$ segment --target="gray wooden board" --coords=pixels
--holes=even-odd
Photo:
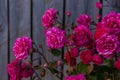
[[[30,25],[31,27],[30,22],[30,0],[10,0],[10,5],[9,3],[10,7],[9,5],[10,10],[9,14],[10,12],[10,35],[9,33],[10,39],[10,62],[15,59],[13,51],[13,46],[15,42],[15,40],[19,37],[26,36],[30,37],[30,32],[31,34],[30,29]],[[26,80],[28,80],[27,78]]]
[[[8,56],[7,53],[8,55],[7,50],[8,52],[7,45],[8,40],[7,35],[8,37],[7,32],[8,28],[7,25],[8,27],[7,20],[7,0],[0,0],[0,26],[1,24],[0,31],[0,80],[7,80],[8,79],[7,70],[7,59],[8,61],[7,56]]]
[[[44,29],[42,25],[42,20],[41,22],[42,17],[46,10],[50,8],[54,8],[59,11],[60,11],[61,16],[62,14],[62,7],[63,1],[61,0],[33,0],[33,38],[36,44],[37,42],[38,46],[40,44],[42,44],[45,51],[45,54],[44,55],[46,56],[47,60],[51,61],[60,59],[58,58],[57,58],[52,55],[48,52],[46,47],[47,45],[46,46],[46,42],[45,38],[46,40],[44,33]],[[45,77],[41,79],[44,80],[59,80],[47,70],[47,73]],[[35,53],[33,58],[39,58],[40,56],[36,54]],[[40,62],[38,61],[37,61],[33,64],[36,65]],[[45,63],[43,59],[41,61],[43,62],[41,63]]]

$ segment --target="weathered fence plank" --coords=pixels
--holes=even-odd
[[[60,11],[60,15],[62,16],[62,12],[63,8],[62,9],[63,5],[62,6],[63,2],[62,0],[33,0],[33,41],[34,39],[35,43],[39,44],[42,44],[44,49],[45,49],[45,55],[49,61],[55,60],[59,58],[54,57],[54,56],[47,52],[46,46],[46,42],[44,32],[44,27],[43,29],[41,18],[42,20],[42,15],[44,14],[46,10],[52,7],[53,8],[58,9],[56,10]],[[48,79],[55,80],[59,80],[47,70],[48,73],[46,74],[45,78],[41,79],[44,80],[50,80]],[[36,54],[35,53],[33,58],[37,58],[40,56]],[[34,65],[39,63],[39,61],[37,61]],[[44,62],[42,59],[42,63],[44,63]]]
[[[10,59],[13,60],[14,59],[13,50],[13,46],[16,39],[17,38],[25,35],[30,37],[30,0],[10,0],[10,7],[9,5],[10,9],[10,13],[9,11],[10,15],[10,36],[9,34],[10,38],[10,48],[11,52],[10,50],[11,55],[10,53]]]
[[[10,0],[9,4],[10,12],[9,11],[10,18],[10,27],[9,25],[10,29],[10,35],[9,33],[10,39],[10,61],[14,60],[15,58],[13,54],[13,47],[15,40],[19,37],[25,36],[29,36],[30,38],[30,32],[31,34],[30,29],[31,25],[30,24],[30,0]],[[27,78],[26,80],[28,80]]]
[[[7,32],[8,28],[7,25],[8,27],[7,20],[7,0],[0,0],[0,80],[7,80],[8,78],[7,69],[8,55],[7,42],[8,44],[8,32],[7,34],[8,30]]]

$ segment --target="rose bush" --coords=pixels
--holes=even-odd
[[[21,37],[22,38],[17,38],[13,48],[13,51],[16,58],[15,60],[8,64],[8,74],[10,75],[10,79],[13,80],[22,80],[22,78],[27,78],[31,76],[33,76],[34,80],[37,76],[37,80],[41,80],[47,73],[45,72],[48,70],[59,79],[62,80],[103,80],[113,80],[113,78],[116,80],[120,80],[119,74],[120,68],[120,13],[112,12],[101,19],[103,17],[97,17],[98,21],[98,22],[93,21],[91,17],[89,15],[85,14],[81,14],[77,20],[77,24],[73,23],[72,24],[68,22],[64,26],[61,21],[56,20],[58,19],[60,15],[58,11],[54,8],[50,8],[43,14],[42,19],[42,25],[44,26],[44,30],[46,39],[47,49],[44,49],[43,45],[39,43],[39,46],[31,39],[25,36]],[[45,55],[46,53],[44,52],[47,52],[54,56],[59,57],[59,59],[57,60],[48,60]],[[35,55],[33,54],[38,54],[40,55],[40,59],[39,58],[28,61],[29,54],[30,55]],[[103,5],[99,2],[96,3],[96,8],[100,10],[102,9]],[[41,57],[44,61],[44,62],[36,64],[32,64],[35,60],[41,60]],[[66,17],[70,18],[72,14],[70,11],[66,11]],[[63,65],[67,65],[67,69],[63,69]],[[97,27],[94,29],[91,28],[91,25]],[[36,70],[39,70],[40,73],[37,73]],[[95,32],[94,34],[92,30],[96,31]],[[72,27],[69,30],[68,27]],[[60,60],[60,56],[62,57]],[[103,15],[98,15],[101,16]],[[67,25],[70,24],[72,25]],[[112,79],[111,77],[112,74]]]

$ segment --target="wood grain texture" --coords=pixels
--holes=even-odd
[[[8,28],[7,19],[7,0],[0,0],[0,80],[7,80],[8,79],[7,68],[7,61],[8,61],[7,57],[8,55],[7,56],[8,52],[7,46],[8,40],[8,36],[7,32]]]
[[[47,9],[51,8],[51,7],[56,9],[56,10],[60,11],[61,16],[62,14],[62,7],[63,1],[61,0],[33,0],[33,38],[35,42],[35,43],[40,44],[42,44],[45,51],[45,54],[44,54],[47,58],[47,60],[51,61],[59,59],[55,57],[48,52],[46,47],[47,47],[44,33],[44,29],[42,25],[42,21],[41,20],[43,15]],[[47,70],[47,73],[45,77],[41,79],[44,80],[59,80]],[[36,54],[35,53],[33,58],[39,58],[40,56]],[[34,64],[34,65],[37,64],[35,65],[39,64],[39,61],[36,61]],[[43,59],[41,59],[42,63],[44,64],[45,63]]]

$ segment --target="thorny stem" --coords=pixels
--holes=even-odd
[[[35,50],[38,54],[43,57],[44,61],[48,64],[49,67],[49,63],[43,53],[44,53],[44,50],[43,47],[40,48],[42,49],[42,52],[39,51],[37,45],[35,43],[33,43],[36,48],[36,50]],[[58,78],[61,79],[58,75],[58,74],[56,74],[57,79]],[[64,74],[61,72],[58,71],[59,73]],[[42,52],[43,52],[43,53]],[[37,73],[36,73],[37,74]],[[40,79],[41,80],[41,79]]]
[[[44,61],[49,65],[49,64],[46,58],[42,53],[42,52],[39,51],[37,46],[34,42],[34,44],[36,48],[36,50],[34,51],[38,52],[39,55],[43,57]],[[43,52],[43,47],[42,50]]]

